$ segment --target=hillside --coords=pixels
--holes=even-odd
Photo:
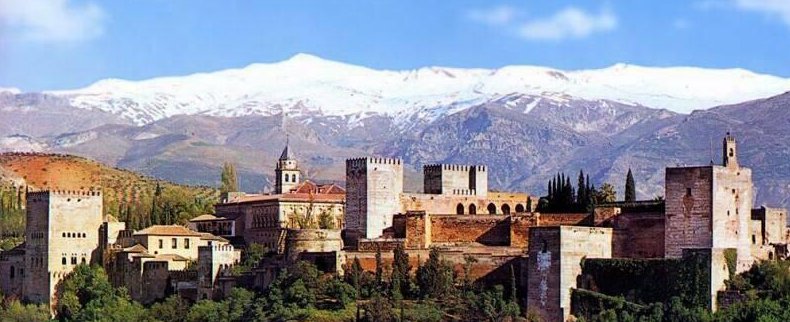
[[[207,212],[213,211],[212,207],[218,197],[218,190],[204,186],[186,186],[155,179],[126,170],[109,167],[95,161],[76,156],[59,154],[21,153],[2,153],[0,157],[0,183],[6,187],[26,187],[31,190],[49,189],[54,190],[99,190],[103,192],[105,215],[112,215],[135,226],[151,223],[167,223],[184,222],[189,218]],[[160,189],[160,194],[156,197],[157,185]],[[152,212],[152,206],[157,208]]]

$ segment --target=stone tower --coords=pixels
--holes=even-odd
[[[286,145],[277,163],[275,171],[276,180],[275,187],[275,194],[280,194],[287,193],[299,184],[301,175],[298,166],[298,162],[294,159],[292,159],[289,153],[289,145],[287,140]]]
[[[91,264],[99,261],[99,231],[103,222],[101,193],[92,191],[44,191],[29,193],[27,199],[26,251],[25,258],[26,273],[23,280],[23,298],[32,302],[48,303],[53,309],[56,303],[56,286],[79,264]]]
[[[432,164],[423,166],[424,178],[424,192],[428,194],[469,195],[475,195],[485,197],[487,194],[487,172],[485,166],[479,165]]]
[[[728,167],[732,167],[737,168],[738,166],[737,156],[736,141],[734,137],[728,131],[723,141],[723,166]]]
[[[377,238],[381,236],[384,229],[391,226],[393,215],[400,211],[400,196],[403,191],[403,163],[401,159],[378,158],[370,158],[346,159],[346,209],[345,213],[346,233],[348,240],[355,240],[359,238]]]

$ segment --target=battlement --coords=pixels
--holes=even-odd
[[[443,171],[450,171],[469,172],[473,170],[479,172],[486,172],[486,166],[482,165],[469,165],[447,164],[429,164],[423,166],[423,171],[426,173],[435,173]]]
[[[28,192],[27,194],[28,198],[45,198],[51,195],[66,196],[101,196],[101,191],[87,190],[39,190],[41,191]]]
[[[235,249],[232,245],[228,244],[226,245],[215,245],[199,246],[199,252],[233,252],[236,250]]]
[[[346,162],[347,166],[350,165],[375,164],[403,165],[402,159],[392,158],[368,157],[367,157],[360,158],[355,158],[347,159]]]
[[[452,195],[467,196],[472,196],[476,195],[476,190],[474,189],[453,189],[451,193]]]

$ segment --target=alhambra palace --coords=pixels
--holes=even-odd
[[[571,315],[573,292],[579,288],[605,292],[606,284],[590,269],[594,264],[626,259],[679,266],[701,267],[708,309],[714,310],[726,300],[725,281],[734,273],[746,271],[754,261],[787,257],[787,212],[782,209],[753,206],[755,196],[751,170],[738,164],[736,139],[728,133],[723,140],[721,164],[666,168],[664,199],[597,204],[589,213],[536,213],[537,197],[521,192],[495,192],[488,189],[488,168],[484,165],[425,164],[423,192],[404,192],[404,165],[401,159],[370,157],[346,159],[346,185],[320,185],[303,178],[297,161],[287,145],[275,167],[276,183],[272,194],[227,193],[215,207],[215,213],[195,217],[186,225],[152,226],[135,232],[111,216],[104,217],[101,191],[47,191],[29,192],[26,199],[27,224],[24,244],[0,254],[0,292],[33,302],[56,303],[59,283],[80,263],[103,264],[113,285],[127,287],[133,299],[147,304],[158,300],[171,291],[191,300],[224,298],[231,288],[239,285],[264,291],[279,271],[300,260],[312,261],[321,271],[341,273],[356,258],[366,270],[375,270],[377,252],[390,264],[395,246],[404,245],[414,268],[428,257],[430,249],[439,249],[443,258],[454,264],[456,272],[482,283],[502,283],[514,276],[524,304],[547,321],[563,321]],[[238,276],[229,273],[240,261],[244,249],[255,242],[275,251],[251,272]],[[664,277],[656,277],[655,284],[676,277],[669,268]],[[469,257],[476,260],[465,270]],[[325,227],[316,226],[320,216]],[[654,276],[640,276],[649,281]]]

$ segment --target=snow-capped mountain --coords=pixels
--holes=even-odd
[[[724,104],[730,104],[774,95],[790,90],[790,79],[758,74],[742,69],[708,69],[688,67],[656,68],[619,64],[603,69],[568,71],[532,66],[508,66],[496,69],[472,69],[429,67],[405,71],[378,70],[326,60],[308,54],[298,54],[285,61],[268,64],[253,64],[243,68],[175,77],[165,77],[139,81],[131,81],[112,79],[102,80],[82,89],[57,91],[46,93],[68,100],[73,107],[110,112],[137,124],[146,124],[175,115],[241,116],[254,114],[266,116],[284,113],[290,116],[341,116],[351,124],[375,115],[392,117],[401,126],[409,120],[431,121],[479,104],[515,94],[526,94],[561,103],[571,98],[590,100],[607,100],[627,104],[648,106],[683,113]]]

